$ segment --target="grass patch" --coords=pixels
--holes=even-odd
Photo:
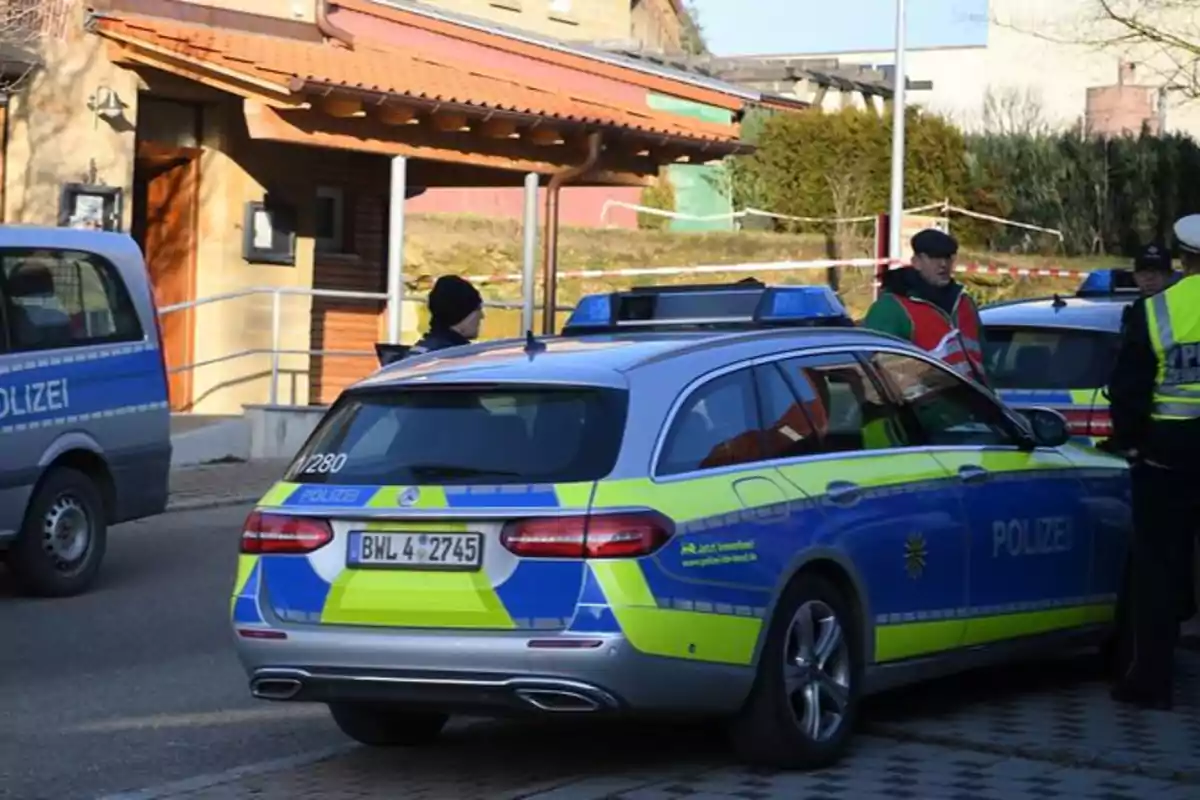
[[[644,267],[760,263],[828,259],[831,252],[824,236],[813,234],[794,235],[752,231],[709,233],[674,233],[652,230],[560,228],[558,258],[560,272]],[[410,292],[425,293],[437,277],[447,273],[498,278],[481,287],[487,300],[514,302],[521,300],[520,282],[504,282],[498,277],[521,272],[523,232],[520,221],[468,216],[467,215],[410,215],[407,221],[405,258]],[[967,274],[958,276],[980,303],[1074,291],[1078,282],[1074,279]],[[650,284],[730,283],[755,273],[732,272],[690,276],[657,276],[603,279],[560,279],[558,303],[572,306],[581,295]],[[1081,259],[993,254],[964,250],[959,261],[1033,268],[1089,269],[1125,265],[1124,261],[1103,257]],[[841,297],[856,318],[864,314],[871,301],[871,271],[867,269],[843,269],[841,276]],[[489,310],[483,333],[486,338],[519,335],[519,311]],[[759,273],[755,276],[768,283],[825,284],[825,270]],[[848,258],[871,258],[873,243],[865,238],[852,243]],[[542,243],[539,239],[539,285]]]

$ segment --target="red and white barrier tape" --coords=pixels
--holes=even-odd
[[[681,266],[580,270],[563,271],[558,273],[559,280],[579,279],[594,280],[610,278],[683,275],[703,275],[723,273],[766,273],[826,269],[834,267],[871,268],[890,263],[887,259],[825,259],[821,260]],[[1047,268],[1023,268],[971,263],[955,267],[955,273],[1001,275],[1017,277],[1046,277],[1068,279],[1081,279],[1089,275],[1089,271]],[[476,284],[520,282],[523,278],[520,272],[492,276],[471,276],[467,279]]]

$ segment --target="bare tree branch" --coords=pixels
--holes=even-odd
[[[45,41],[62,38],[79,12],[80,0],[0,0],[0,88],[10,92],[18,89],[40,63]]]

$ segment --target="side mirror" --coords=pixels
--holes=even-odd
[[[1055,410],[1043,407],[1035,407],[1024,411],[1024,415],[1029,423],[1032,442],[1037,447],[1059,447],[1070,441],[1071,435],[1068,422],[1062,414]]]

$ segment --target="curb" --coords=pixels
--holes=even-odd
[[[864,733],[896,741],[935,745],[964,751],[1019,758],[1030,761],[1055,764],[1070,768],[1083,768],[1118,774],[1141,776],[1186,785],[1200,785],[1200,772],[1181,770],[1144,763],[1119,763],[1105,758],[1103,754],[1088,754],[1066,748],[1049,749],[1044,746],[997,744],[968,740],[955,736],[911,731],[901,725],[884,723],[875,723],[867,726]]]
[[[184,500],[169,502],[167,506],[162,513],[167,514],[203,510],[242,505],[255,502],[261,498],[262,492],[252,494],[201,497],[193,500]]]

